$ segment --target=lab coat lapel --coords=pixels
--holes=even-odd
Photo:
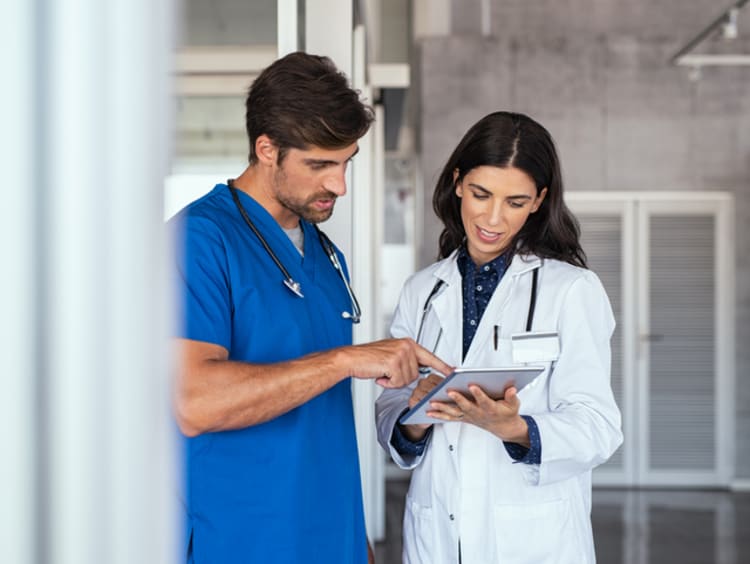
[[[446,285],[445,289],[436,295],[431,306],[435,315],[433,319],[437,322],[442,333],[435,353],[450,365],[457,366],[461,365],[462,345],[462,296],[461,277],[455,261],[455,255],[452,260],[448,260],[435,271],[435,277],[443,281]]]
[[[484,359],[492,344],[494,326],[498,324],[513,293],[514,288],[519,282],[521,275],[541,266],[541,260],[534,256],[514,256],[514,257],[506,272],[492,296],[482,317],[465,359],[465,365],[481,367],[486,366]]]
[[[446,260],[435,272],[435,276],[446,283],[446,289],[435,297],[432,306],[437,322],[443,331],[440,342],[435,353],[447,363],[456,367],[461,365],[462,347],[463,314],[462,279],[455,260],[456,254],[454,253],[450,260]],[[443,424],[445,435],[451,444],[457,442],[462,425],[455,423]]]

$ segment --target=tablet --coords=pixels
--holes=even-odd
[[[467,386],[475,384],[481,387],[486,394],[494,399],[501,399],[508,388],[515,386],[519,391],[529,384],[545,369],[541,366],[523,366],[521,367],[495,368],[458,368],[442,382],[436,386],[418,403],[399,419],[399,424],[428,424],[437,422],[445,423],[445,421],[430,417],[425,414],[430,408],[430,401],[441,401],[452,402],[447,393],[449,389],[459,391],[472,398]]]

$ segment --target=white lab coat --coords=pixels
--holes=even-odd
[[[391,327],[392,336],[416,338],[426,300],[438,280],[446,282],[432,301],[425,317],[420,341],[447,362],[455,366],[493,367],[513,365],[511,335],[525,331],[531,291],[532,271],[540,267],[532,332],[556,332],[559,336],[559,351],[556,360],[530,361],[526,364],[543,365],[547,369],[519,394],[521,414],[533,416],[539,428],[542,447],[541,465],[514,463],[500,439],[473,425],[460,423],[436,424],[424,454],[418,457],[401,456],[390,444],[391,433],[415,386],[384,391],[376,402],[378,439],[400,467],[414,470],[406,500],[403,530],[403,563],[457,564],[460,538],[463,564],[524,563],[586,564],[595,562],[591,518],[591,470],[608,459],[622,442],[621,417],[610,387],[610,340],[615,325],[609,301],[599,279],[593,272],[554,260],[515,256],[487,306],[463,363],[462,357],[462,288],[455,254],[415,274],[406,282]],[[549,358],[550,346],[540,349],[538,358]],[[500,326],[497,351],[494,345],[494,325]]]

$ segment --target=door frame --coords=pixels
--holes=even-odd
[[[622,471],[604,469],[594,473],[594,484],[599,485],[699,487],[710,486],[730,486],[734,471],[735,417],[734,391],[735,387],[735,257],[733,195],[723,192],[696,192],[638,191],[584,192],[566,193],[566,200],[575,214],[596,213],[621,215],[623,229],[621,249],[623,274],[621,328],[623,359],[623,381],[622,400],[624,444]],[[710,476],[698,476],[694,472],[656,471],[649,468],[648,405],[644,403],[649,387],[649,347],[643,336],[648,334],[649,306],[649,246],[648,219],[655,212],[686,214],[712,214],[715,219],[714,245],[715,265],[714,303],[716,392],[714,400],[716,451],[716,464]]]

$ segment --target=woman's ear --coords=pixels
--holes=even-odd
[[[535,200],[530,213],[535,213],[539,208],[544,200],[546,196],[548,191],[547,187],[544,187]]]
[[[455,192],[458,197],[461,198],[463,194],[463,192],[462,185],[458,182],[459,176],[459,171],[460,170],[456,169],[453,172],[453,180],[455,188]]]

